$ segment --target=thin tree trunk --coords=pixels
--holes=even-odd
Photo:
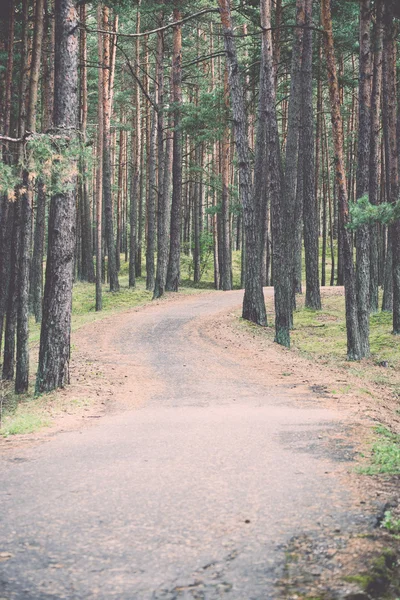
[[[397,139],[397,101],[396,78],[396,55],[397,25],[395,25],[393,11],[391,5],[386,5],[384,12],[384,24],[385,28],[384,41],[384,54],[383,87],[385,102],[385,124],[388,153],[386,157],[389,182],[388,191],[388,202],[394,205],[398,202],[399,184],[399,173]],[[392,252],[393,318],[393,334],[400,335],[400,221],[396,220],[390,227],[390,239]]]
[[[102,311],[102,254],[103,256],[102,241],[103,185],[103,143],[104,135],[103,131],[104,127],[103,102],[103,89],[104,85],[103,80],[103,34],[98,33],[98,59],[99,63],[98,76],[98,94],[97,131],[97,145],[96,149],[97,153],[96,182],[96,311]],[[99,30],[102,26],[102,7],[100,2],[97,9],[97,21]]]
[[[288,122],[286,146],[285,171],[284,182],[285,215],[286,249],[288,256],[289,267],[291,271],[292,288],[291,295],[292,309],[290,317],[292,322],[292,312],[296,305],[294,284],[296,263],[295,259],[296,237],[296,216],[301,213],[296,205],[296,190],[298,167],[298,158],[301,108],[301,70],[305,15],[305,10],[304,0],[296,0],[296,22],[295,37],[292,52],[290,97],[288,109]]]
[[[229,125],[226,123],[221,141],[221,177],[222,181],[221,210],[221,259],[220,263],[221,283],[221,288],[226,291],[232,289],[231,272],[230,226],[229,201],[229,158],[230,154],[229,131]],[[225,104],[228,113],[229,107],[229,95],[228,72],[227,68],[224,69],[224,94]]]
[[[356,200],[362,198],[369,191],[369,170],[371,127],[371,78],[372,72],[370,32],[371,24],[371,0],[360,0],[360,46],[359,69],[359,103],[358,136],[357,170],[356,185]],[[368,357],[370,353],[369,338],[369,312],[370,302],[369,298],[370,284],[370,248],[369,225],[363,225],[356,231],[356,269],[358,312],[360,339],[362,357]]]
[[[81,273],[82,279],[91,283],[95,282],[95,278],[92,247],[92,227],[88,185],[88,177],[86,159],[84,154],[81,160],[80,208],[81,210],[81,249],[82,269]],[[80,93],[81,97],[80,104],[80,125],[83,148],[86,143],[86,137],[88,110],[87,68],[86,64],[87,58],[87,35],[84,28],[86,21],[86,5],[82,4],[80,8],[80,20],[84,27],[80,29]]]
[[[346,227],[349,219],[349,212],[344,163],[343,140],[343,126],[340,108],[340,100],[335,58],[330,4],[330,0],[321,0],[321,12],[322,24],[325,31],[324,41],[327,66],[331,107],[332,127],[334,146],[336,173],[336,179],[338,194],[341,234],[343,247],[344,278],[345,290],[346,316],[347,342],[347,353],[349,360],[359,360],[362,356],[359,331],[357,299],[351,235]]]
[[[134,139],[132,140],[133,160],[131,180],[130,201],[129,218],[130,226],[129,249],[129,287],[135,287],[136,283],[137,267],[136,263],[138,242],[137,238],[138,234],[138,206],[141,193],[139,188],[140,184],[141,150],[141,112],[139,78],[140,74],[140,38],[137,36],[135,46],[135,73],[136,79],[134,97],[134,105],[135,109],[133,121]],[[140,33],[141,23],[141,16],[140,12],[141,6],[141,0],[139,0],[137,9],[136,26],[136,33]]]
[[[104,34],[103,57],[103,117],[104,121],[103,140],[103,187],[104,209],[105,231],[107,246],[108,270],[110,289],[111,292],[119,292],[119,282],[116,261],[114,231],[113,222],[112,189],[111,143],[111,126],[113,79],[113,54],[112,49],[115,44],[111,44],[110,35]],[[109,9],[103,6],[103,29],[109,30]]]
[[[150,135],[149,162],[149,188],[147,212],[147,228],[146,251],[146,289],[150,291],[154,291],[155,279],[155,266],[154,262],[155,258],[156,210],[156,153],[157,131],[157,114],[155,110],[152,110],[151,130]]]
[[[316,187],[315,182],[316,176],[314,147],[313,106],[313,73],[312,66],[313,44],[313,34],[310,28],[312,24],[312,0],[305,0],[305,26],[303,42],[303,50],[301,82],[302,116],[302,126],[300,134],[300,151],[299,158],[303,174],[303,210],[306,288],[305,307],[317,310],[321,309],[321,300],[319,282],[319,250],[318,227]]]
[[[27,158],[27,164],[23,171],[22,184],[19,195],[21,226],[20,232],[21,238],[19,252],[18,306],[17,329],[17,345],[15,390],[18,394],[27,392],[29,383],[29,296],[30,262],[31,230],[32,223],[33,185],[32,173],[33,167],[32,158],[29,154]],[[36,0],[34,32],[33,37],[31,67],[29,85],[28,104],[26,120],[26,130],[32,132],[36,131],[36,111],[38,96],[39,81],[42,50],[44,14],[44,0]]]
[[[381,106],[382,78],[383,40],[383,25],[382,21],[383,13],[383,0],[377,0],[376,7],[376,17],[374,33],[374,60],[373,79],[371,101],[371,122],[370,145],[369,170],[369,200],[371,204],[375,205],[379,203],[379,171],[380,149],[380,130],[381,126],[380,119]],[[371,225],[370,230],[370,300],[369,306],[371,313],[376,313],[378,309],[379,277],[379,229],[378,225]]]
[[[181,25],[174,26],[173,43],[172,86],[173,101],[175,106],[174,113],[173,165],[172,168],[172,198],[171,217],[170,248],[168,268],[167,273],[166,290],[171,291],[178,291],[180,279],[180,246],[181,224],[182,202],[182,135],[181,128],[182,82],[182,40]],[[173,14],[173,19],[175,22],[181,20],[181,14],[179,9],[175,8]]]

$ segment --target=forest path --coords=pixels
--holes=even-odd
[[[284,597],[274,583],[282,575],[285,563],[284,544],[294,535],[305,532],[348,529],[360,516],[346,482],[343,456],[330,452],[327,440],[341,435],[347,424],[347,415],[295,397],[289,388],[269,381],[268,372],[254,370],[235,347],[220,348],[206,333],[223,313],[237,309],[243,294],[237,291],[184,297],[176,301],[150,305],[137,312],[127,312],[87,326],[75,336],[75,344],[84,346],[89,356],[114,373],[121,397],[134,397],[134,406],[107,416],[86,430],[67,432],[52,438],[48,443],[25,449],[15,459],[5,459],[0,466],[1,487],[0,544],[0,597],[9,600],[101,599],[140,600],[207,599],[262,600]]]

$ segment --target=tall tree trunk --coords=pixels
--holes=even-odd
[[[10,207],[8,218],[9,220],[9,226],[12,233],[10,237],[11,246],[10,261],[10,277],[8,289],[8,299],[6,315],[5,337],[4,344],[4,356],[2,372],[2,378],[11,381],[14,376],[15,346],[15,338],[17,322],[18,293],[18,263],[20,236],[20,223],[19,212],[20,206],[13,202]]]
[[[102,263],[103,251],[102,228],[103,200],[103,151],[104,129],[103,100],[104,87],[103,76],[104,71],[103,66],[103,34],[98,33],[98,59],[99,63],[98,76],[98,101],[97,124],[97,137],[96,152],[97,156],[96,175],[96,311],[102,311]],[[103,20],[102,13],[102,7],[99,2],[97,9],[97,20],[98,28],[101,29]]]
[[[292,285],[292,311],[295,307],[295,284],[294,286],[296,263],[295,259],[296,219],[301,213],[296,204],[296,187],[298,175],[298,159],[300,124],[301,106],[301,69],[305,14],[305,0],[296,0],[296,20],[295,37],[292,52],[290,97],[288,111],[288,125],[286,145],[285,171],[284,182],[285,213],[286,225],[285,230],[287,239],[286,246],[291,273]]]
[[[92,227],[88,185],[88,178],[86,158],[83,154],[80,164],[81,175],[80,190],[81,232],[81,242],[82,268],[81,275],[83,280],[94,283],[95,277],[92,248],[93,244],[92,239]],[[87,8],[85,4],[80,5],[80,21],[83,26],[80,30],[80,126],[82,143],[84,148],[86,143],[86,136],[88,112],[87,65],[86,67],[87,55],[87,36],[85,28]]]
[[[229,131],[229,126],[227,122],[221,141],[221,177],[222,181],[221,222],[221,259],[220,263],[221,283],[222,290],[232,290],[231,269],[230,225],[229,194],[229,160],[230,154]],[[228,71],[225,67],[224,76],[224,92],[225,104],[228,116],[229,104],[229,94]]]
[[[0,199],[0,280],[2,284],[0,287],[0,352],[2,343],[4,320],[6,311],[11,268],[10,264],[11,252],[11,242],[13,218],[9,199],[5,193]],[[7,62],[6,71],[4,79],[4,92],[2,100],[0,123],[2,133],[7,137],[10,133],[11,104],[12,88],[12,81],[14,58],[15,7],[14,6],[14,0],[10,0],[8,8],[7,37],[7,46],[3,49],[7,49]],[[4,144],[2,151],[2,159],[8,165],[11,161],[7,144]]]
[[[370,32],[371,24],[371,0],[360,0],[360,45],[359,68],[359,103],[358,136],[357,170],[356,183],[356,200],[362,197],[369,192],[369,169],[371,126],[371,78],[372,72]],[[369,226],[364,224],[356,231],[356,267],[358,314],[361,350],[362,357],[368,357],[370,353],[369,338],[369,311],[370,302],[369,298],[370,284],[370,249]]]
[[[169,240],[168,238],[170,226],[171,200],[170,194],[173,151],[173,134],[172,132],[173,118],[170,114],[168,128],[166,133],[166,137],[164,157],[163,180],[163,205],[158,207],[158,241],[157,272],[153,298],[159,298],[164,294],[167,274],[169,246]]]
[[[116,223],[117,224],[116,231],[116,266],[118,273],[120,270],[120,256],[122,249],[122,239],[123,233],[122,229],[123,225],[123,205],[124,183],[124,172],[125,164],[124,166],[125,146],[125,132],[124,128],[126,124],[125,115],[121,109],[121,120],[122,128],[120,129],[119,142],[118,174],[117,206]]]
[[[40,322],[42,317],[43,277],[43,263],[46,222],[46,191],[43,181],[38,181],[38,190],[36,204],[36,212],[33,253],[32,256],[30,278],[30,308],[35,317],[36,322]],[[42,59],[43,67],[42,96],[43,100],[42,125],[42,129],[45,133],[52,127],[53,117],[54,73],[54,19],[52,2],[48,0],[45,4],[45,19],[44,23],[45,31],[45,40]]]
[[[42,322],[40,340],[39,363],[36,384],[37,393],[47,392],[66,384],[69,380],[70,339],[75,228],[76,178],[73,169],[69,169],[59,183],[65,191],[57,193],[51,198],[49,221],[49,234]],[[78,118],[78,16],[73,0],[55,0],[55,21],[57,45],[55,55],[55,82],[54,127],[63,135],[66,131],[70,140],[74,141]]]
[[[396,54],[397,26],[394,22],[393,7],[388,3],[384,10],[384,24],[385,28],[384,41],[384,55],[383,86],[385,102],[385,124],[388,153],[386,157],[389,182],[388,189],[388,202],[394,205],[398,202],[399,186],[399,172],[397,138],[397,101],[396,78]],[[392,255],[393,299],[393,331],[394,335],[400,335],[400,220],[396,220],[390,227],[390,231]]]
[[[171,291],[178,291],[180,279],[180,245],[182,202],[182,135],[181,128],[182,82],[182,40],[181,25],[174,26],[173,43],[172,86],[173,101],[175,106],[174,111],[173,167],[172,168],[172,198],[171,217],[170,248],[168,268],[167,273],[166,290]],[[173,12],[173,20],[176,22],[181,20],[181,14],[179,9],[175,8]]]
[[[20,215],[21,220],[19,258],[18,301],[16,369],[15,390],[17,394],[27,392],[29,383],[29,291],[30,269],[30,254],[33,196],[33,167],[32,158],[29,154],[22,176],[22,187],[19,191]],[[36,119],[39,82],[42,49],[44,14],[44,0],[36,0],[34,32],[33,37],[27,113],[26,120],[26,130],[30,132],[36,131]]]
[[[381,126],[380,117],[381,108],[382,74],[383,42],[383,25],[382,21],[383,13],[383,0],[377,0],[376,9],[374,36],[374,60],[373,77],[371,101],[371,122],[370,145],[369,172],[369,200],[371,204],[376,205],[379,201],[379,172],[380,150],[380,130]],[[378,238],[379,234],[379,230],[378,225],[371,225],[370,230],[370,311],[375,314],[378,310],[379,270],[379,242]]]
[[[129,219],[130,225],[129,250],[129,287],[135,287],[137,271],[136,268],[137,242],[138,226],[138,208],[140,192],[139,188],[140,184],[141,150],[141,112],[139,78],[140,74],[140,38],[137,36],[135,46],[135,76],[136,78],[134,96],[134,106],[135,110],[133,120],[134,137],[132,141],[133,155],[133,159],[131,181]],[[136,33],[140,33],[141,21],[141,16],[140,12],[141,4],[141,0],[138,1],[136,24]]]
[[[331,104],[332,129],[334,148],[339,209],[341,234],[342,239],[346,313],[347,345],[347,353],[349,360],[359,360],[362,356],[359,331],[357,299],[351,235],[346,227],[349,220],[349,209],[345,175],[343,141],[343,126],[340,108],[340,99],[338,81],[335,60],[331,13],[330,0],[321,0],[321,12],[322,24],[325,31],[324,42],[328,74],[330,100]]]
[[[112,36],[104,34],[103,61],[103,117],[104,121],[103,140],[103,188],[105,233],[107,246],[108,272],[110,288],[110,292],[119,292],[119,287],[118,273],[116,262],[113,220],[112,193],[111,139],[111,124],[112,104],[113,82],[113,51],[114,45]],[[109,9],[103,6],[103,28],[109,31]]]
[[[271,204],[272,244],[272,279],[274,287],[275,321],[275,340],[278,344],[289,347],[290,345],[291,307],[291,274],[287,258],[285,231],[285,217],[282,200],[283,185],[282,181],[283,175],[281,161],[276,106],[275,74],[273,64],[273,56],[271,22],[271,0],[260,0],[261,24],[263,28],[262,41],[262,65],[265,81],[265,87],[264,120],[267,125],[266,135],[268,167],[269,174],[268,179],[268,194]]]
[[[313,116],[313,76],[312,63],[313,47],[312,18],[312,0],[305,0],[305,27],[303,41],[303,50],[301,80],[302,124],[300,135],[300,149],[299,158],[303,176],[303,210],[306,288],[305,307],[317,310],[321,309],[321,300],[319,282],[319,250],[317,204],[315,181],[314,137]]]
[[[155,279],[155,266],[154,262],[155,258],[156,212],[156,196],[157,192],[156,185],[156,153],[157,131],[157,112],[152,109],[151,114],[152,118],[151,123],[149,156],[149,187],[147,213],[147,228],[146,251],[146,289],[150,291],[154,291]]]
[[[239,191],[243,208],[245,229],[246,255],[245,291],[243,304],[242,317],[262,326],[266,325],[266,312],[262,286],[261,269],[261,223],[258,217],[258,208],[253,195],[247,133],[247,122],[244,99],[244,92],[239,70],[230,9],[229,0],[218,0],[224,37],[224,42],[228,69],[235,137],[239,169]]]

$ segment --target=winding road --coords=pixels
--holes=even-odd
[[[346,527],[354,507],[338,459],[318,450],[320,439],[327,439],[344,426],[344,417],[339,412],[298,401],[287,387],[278,388],[268,385],[268,372],[259,377],[233,346],[221,349],[204,331],[204,322],[218,322],[218,316],[237,309],[241,301],[241,292],[188,295],[176,301],[155,304],[87,326],[76,336],[102,363],[103,371],[114,368],[124,378],[120,393],[132,396],[132,407],[102,417],[90,428],[58,434],[45,443],[23,449],[12,460],[5,454],[0,467],[0,600],[112,599],[125,600],[166,600],[181,599],[274,600],[281,597],[276,584],[285,567],[284,545],[292,536],[321,527]]]

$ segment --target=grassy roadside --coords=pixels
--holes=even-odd
[[[294,329],[291,333],[292,351],[322,367],[343,373],[343,381],[339,384],[334,382],[326,391],[332,395],[357,396],[374,403],[376,407],[387,404],[388,398],[392,409],[392,418],[390,423],[386,422],[387,427],[377,426],[371,434],[371,447],[370,464],[363,469],[364,474],[379,474],[396,475],[400,473],[400,337],[392,335],[392,313],[380,313],[370,316],[370,340],[371,358],[358,362],[349,362],[346,357],[346,332],[344,298],[343,290],[339,288],[322,289],[322,311],[314,311],[304,307],[304,295],[297,296],[297,308],[294,315]],[[274,334],[274,323],[273,300],[268,298],[267,305],[269,325],[264,334],[272,341]]]

